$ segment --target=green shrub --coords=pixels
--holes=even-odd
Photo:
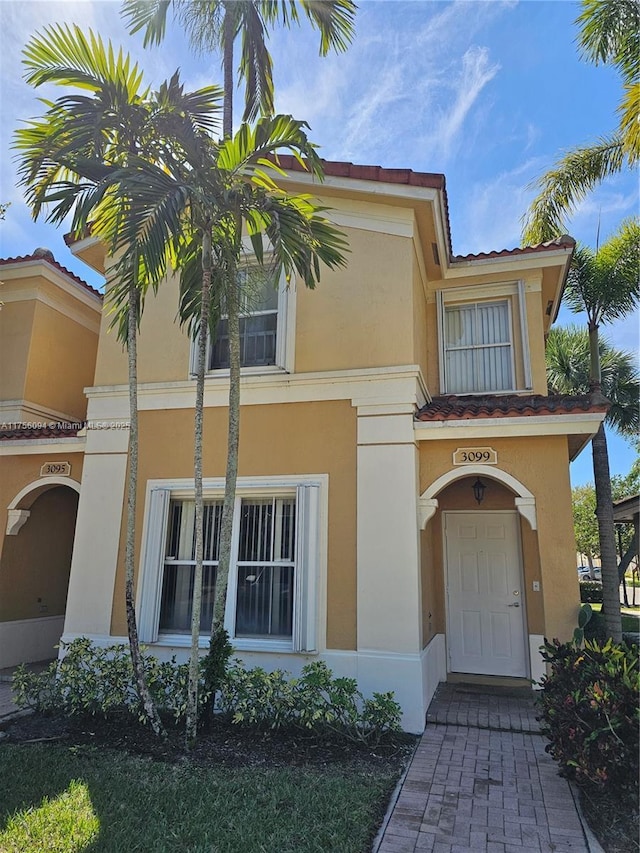
[[[597,581],[581,581],[579,585],[580,589],[580,599],[582,603],[602,603],[602,583]]]
[[[115,712],[124,712],[139,716],[140,721],[147,718],[141,712],[128,646],[119,644],[103,648],[96,647],[88,638],[79,638],[64,646],[64,657],[53,663],[41,673],[33,673],[24,666],[18,667],[13,679],[13,687],[16,704],[23,708],[31,708],[43,713],[61,713],[65,715],[105,715]],[[172,716],[177,723],[185,717],[187,703],[188,664],[176,664],[175,658],[167,662],[161,662],[151,655],[143,654],[143,666],[148,686],[161,712]],[[205,686],[201,682],[199,694],[203,702],[209,698]]]
[[[539,699],[543,732],[550,740],[547,750],[559,763],[563,774],[595,793],[606,790],[636,806],[638,798],[638,726],[640,719],[638,704],[640,678],[638,668],[638,648],[608,641],[603,644],[587,640],[581,649],[577,643],[562,644],[556,640],[543,646],[543,657],[550,667],[550,673],[542,679],[542,689]]]
[[[309,730],[326,730],[351,740],[374,744],[387,732],[400,730],[401,709],[391,693],[374,693],[371,699],[365,699],[358,689],[354,678],[334,678],[331,671],[324,662],[318,661],[304,666],[300,678],[288,678],[288,673],[279,670],[269,673],[260,668],[247,669],[238,661],[228,669],[221,689],[220,708],[231,715],[234,723],[257,725],[273,728],[296,727]]]
[[[376,693],[366,700],[358,690],[356,680],[348,678],[335,678],[324,662],[315,662],[304,666],[300,679],[291,679],[282,669],[269,673],[260,668],[247,669],[237,660],[224,674],[218,662],[214,674],[219,687],[217,709],[230,715],[234,723],[274,728],[296,727],[308,730],[327,730],[352,740],[375,744],[385,732],[399,730],[401,710],[391,693]],[[66,715],[105,715],[116,712],[132,714],[144,720],[136,690],[128,646],[120,644],[98,649],[88,638],[79,638],[64,647],[64,657],[39,674],[20,666],[12,682],[18,707],[28,707],[43,713],[60,713]],[[145,653],[143,663],[147,683],[161,713],[172,716],[178,724],[186,715],[188,687],[188,664],[177,664],[175,657],[164,663]],[[207,707],[212,696],[211,687],[206,682],[208,673],[203,666],[199,690],[200,708]],[[226,657],[228,641],[221,637],[219,661]]]

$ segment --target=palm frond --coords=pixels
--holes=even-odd
[[[145,30],[143,43],[145,47],[162,42],[165,34],[167,13],[171,0],[124,0],[121,12],[129,28],[129,33],[133,35],[141,29]]]
[[[602,392],[612,403],[605,422],[622,435],[629,436],[637,435],[640,424],[640,377],[633,354],[616,348],[602,335],[599,340]],[[587,395],[590,388],[590,358],[588,333],[585,328],[572,325],[565,327],[556,327],[550,331],[546,346],[547,380],[551,394]]]
[[[116,54],[110,41],[105,45],[100,35],[95,35],[91,29],[86,36],[77,24],[72,26],[59,24],[45,27],[42,34],[37,33],[23,50],[23,64],[26,69],[25,78],[28,83],[36,87],[48,82],[66,86],[72,85],[96,92],[106,83],[118,82],[131,97],[138,93],[142,84],[143,75],[137,64],[132,65],[129,56],[120,49]]]
[[[239,69],[239,78],[245,80],[245,108],[243,118],[244,122],[252,121],[260,114],[270,116],[274,111],[273,69],[271,56],[267,48],[265,26],[257,5],[251,2],[243,2],[239,4],[242,11],[239,27],[241,35],[241,48]]]
[[[628,220],[622,224],[616,233],[595,252],[587,247],[579,246],[574,253],[564,296],[565,303],[575,312],[586,312],[590,323],[595,326],[621,319],[635,309],[640,299],[640,225],[638,220]]]
[[[575,22],[580,26],[579,44],[585,57],[593,63],[614,64],[620,71],[627,82],[637,78],[640,74],[640,6],[636,0],[583,0],[581,13]]]
[[[566,220],[586,194],[605,178],[621,171],[624,163],[624,149],[622,139],[618,136],[601,139],[596,145],[577,148],[565,154],[556,165],[529,187],[539,190],[523,220],[523,241],[526,246],[557,238],[567,231]]]

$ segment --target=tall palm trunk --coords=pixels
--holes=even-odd
[[[196,394],[194,424],[194,481],[195,503],[195,561],[192,603],[191,644],[185,736],[186,747],[190,748],[196,740],[198,713],[199,647],[204,549],[203,521],[204,517],[202,471],[203,420],[204,392],[211,292],[211,230],[208,224],[203,233],[202,256],[202,283],[200,325],[200,332],[198,340],[196,379]]]
[[[221,522],[219,560],[216,578],[216,593],[211,632],[212,644],[224,629],[224,615],[229,572],[233,519],[237,479],[239,438],[240,408],[240,373],[241,369],[239,317],[239,286],[234,265],[228,272],[229,276],[226,291],[227,300],[230,374],[229,383],[228,428],[227,458],[224,499]]]
[[[595,490],[596,494],[596,515],[598,526],[600,548],[603,608],[607,633],[615,642],[621,642],[622,636],[619,585],[611,484],[607,443],[604,426],[601,422],[598,432],[592,440],[592,448]],[[591,394],[601,398],[601,371],[598,326],[595,322],[589,322],[590,369],[590,386]]]
[[[240,333],[239,322],[240,304],[235,259],[229,258],[226,274],[225,294],[228,320],[229,362],[229,385],[227,459],[225,478],[225,488],[220,531],[219,557],[216,575],[216,588],[211,630],[209,661],[211,672],[220,673],[219,650],[223,647],[226,639],[224,621],[231,553],[232,532],[238,465],[240,406]],[[234,21],[231,3],[226,3],[224,23],[223,81],[224,85],[223,134],[225,138],[231,138],[233,130],[233,55]],[[240,224],[237,220],[235,237],[239,239]]]
[[[223,110],[223,136],[226,140],[231,137],[233,132],[233,53],[234,27],[233,0],[226,0],[223,27],[223,89],[224,93]]]
[[[126,574],[125,587],[126,617],[132,666],[140,700],[144,711],[155,733],[164,737],[165,733],[155,703],[149,691],[145,678],[139,642],[135,610],[133,589],[135,554],[135,524],[137,493],[139,436],[138,427],[137,383],[137,332],[139,295],[134,285],[129,290],[127,340],[130,419],[127,517],[125,563]]]
[[[599,430],[592,440],[593,463],[596,498],[596,514],[600,543],[603,610],[607,634],[616,642],[621,642],[622,636],[618,571],[614,527],[613,505],[606,435],[604,425],[600,424]]]

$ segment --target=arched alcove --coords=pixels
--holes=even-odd
[[[424,529],[427,523],[434,515],[438,507],[437,495],[450,484],[458,480],[472,476],[481,477],[499,482],[511,490],[514,494],[514,504],[519,513],[527,520],[533,530],[537,530],[537,521],[534,495],[518,480],[510,474],[497,467],[477,464],[461,466],[445,473],[436,479],[420,496],[418,504],[418,520],[420,529]]]

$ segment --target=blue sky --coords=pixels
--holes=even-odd
[[[472,0],[468,2],[362,0],[357,17],[355,42],[348,53],[319,59],[315,34],[308,28],[274,31],[270,43],[275,66],[276,108],[311,124],[311,136],[325,158],[444,173],[447,181],[454,253],[460,254],[519,246],[522,217],[534,193],[527,186],[567,148],[593,141],[614,129],[621,85],[613,69],[593,66],[581,60],[575,46],[577,4],[558,0]],[[180,32],[172,26],[162,47],[144,51],[141,38],[128,36],[119,15],[119,1],[19,2],[0,0],[0,52],[2,67],[0,95],[0,201],[12,202],[5,221],[0,226],[0,257],[29,254],[38,246],[48,246],[60,262],[98,286],[100,281],[65,249],[61,229],[32,221],[16,184],[10,137],[19,121],[39,113],[36,95],[21,80],[20,51],[32,33],[48,24],[68,22],[91,28],[125,48],[139,61],[148,83],[155,87],[179,66],[188,89],[221,80],[217,57],[192,55]],[[594,246],[599,222],[601,239],[608,237],[622,220],[638,211],[637,177],[627,173],[610,180],[580,205],[568,228],[576,239]],[[616,346],[638,352],[639,322],[637,314],[604,330]],[[629,443],[609,434],[612,474],[626,474],[635,454]],[[591,455],[587,449],[572,466],[573,485],[592,480]],[[581,319],[562,309],[561,324]]]

